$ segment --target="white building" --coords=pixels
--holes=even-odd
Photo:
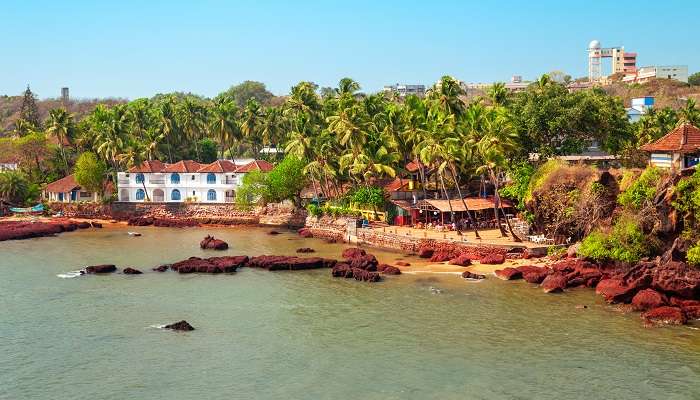
[[[190,160],[184,160],[170,165],[157,160],[151,160],[130,169],[126,172],[119,172],[117,181],[118,185],[118,200],[122,202],[182,202],[225,203],[235,201],[235,192],[242,182],[242,178],[246,173],[256,170],[268,172],[273,168],[272,164],[262,160],[253,160],[243,164],[239,164],[231,160],[218,160],[210,164],[203,164]]]
[[[655,100],[654,96],[644,96],[646,97],[633,98],[631,101],[631,107],[625,109],[630,123],[638,122],[641,118],[641,117],[647,113],[649,109],[653,108]]]
[[[684,83],[688,83],[688,65],[674,65],[672,66],[651,66],[639,68],[635,73],[628,74],[623,77],[622,81],[628,83],[644,83],[654,78],[667,79],[675,80]]]
[[[421,97],[425,95],[426,89],[425,85],[415,84],[397,84],[395,85],[384,86],[383,91],[387,93],[391,92],[396,93],[401,97],[405,97],[409,95],[415,95]]]

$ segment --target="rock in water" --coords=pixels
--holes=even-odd
[[[365,256],[366,254],[365,250],[359,248],[354,247],[343,249],[342,256],[345,259],[350,259],[362,256]]]
[[[668,301],[664,295],[652,289],[645,289],[638,292],[632,299],[632,306],[635,311],[645,311],[667,305]]]
[[[85,268],[85,272],[88,274],[98,274],[115,272],[116,270],[116,265],[107,264],[105,265],[99,265],[89,266]]]
[[[101,228],[103,227],[102,223],[97,222],[93,221],[92,220],[91,224],[93,228]]]
[[[123,274],[141,274],[143,273],[139,270],[129,267],[123,269]]]
[[[488,254],[481,258],[480,261],[481,264],[503,264],[505,261],[505,256],[502,254],[494,253],[492,254]]]
[[[687,320],[685,315],[679,307],[662,306],[650,310],[642,314],[642,317],[647,324],[660,325],[681,325],[686,324]]]
[[[406,267],[412,265],[408,262],[402,261],[398,261],[394,263],[399,266],[404,266]]]
[[[192,331],[196,329],[190,325],[187,321],[183,320],[178,322],[164,326],[165,329],[177,330],[180,331]]]
[[[159,272],[163,272],[167,271],[170,267],[170,264],[165,264],[151,269],[154,271]]]
[[[224,250],[228,249],[228,245],[224,240],[216,239],[212,236],[208,235],[200,242],[200,248],[205,249]]]
[[[401,273],[400,269],[394,266],[388,265],[380,272],[385,275],[400,275]]]
[[[312,248],[305,247],[307,248],[300,248],[295,251],[298,253],[312,253],[316,251]]]
[[[499,279],[506,280],[512,280],[521,279],[522,277],[522,272],[514,268],[510,267],[506,267],[506,268],[499,270],[495,270],[494,273]]]
[[[558,293],[563,291],[567,286],[567,280],[565,276],[558,274],[553,274],[548,276],[542,281],[541,286],[545,293]]]
[[[473,273],[469,271],[464,271],[461,276],[465,279],[472,280],[481,280],[486,279],[486,276],[484,275]]]

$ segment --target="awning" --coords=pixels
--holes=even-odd
[[[480,197],[468,197],[464,199],[470,211],[476,211],[489,209],[493,209],[494,205],[494,196],[484,198]],[[441,212],[450,212],[450,205],[448,200],[437,200],[428,199],[419,201],[417,208],[426,209],[433,209],[438,210]],[[466,211],[463,202],[459,198],[451,200],[452,212],[462,212]],[[501,198],[501,204],[503,208],[513,208],[512,203]]]

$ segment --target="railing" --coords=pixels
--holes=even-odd
[[[237,180],[236,178],[232,178],[226,177],[224,183],[227,184],[237,184]]]
[[[149,182],[151,184],[163,184],[165,183],[165,179],[150,179]]]
[[[129,179],[118,179],[118,184],[123,185],[128,185],[130,183]]]

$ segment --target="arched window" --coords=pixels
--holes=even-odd
[[[207,176],[207,184],[215,184],[216,182],[216,175],[213,173],[208,173]]]
[[[121,189],[120,193],[121,201],[125,201],[125,202],[129,201],[129,190],[127,189]]]
[[[164,191],[161,189],[155,189],[152,194],[154,203],[155,202],[161,202],[165,201],[164,197]]]
[[[170,177],[171,183],[172,184],[179,184],[180,182],[180,175],[177,173],[172,173]]]
[[[212,189],[210,189],[207,193],[207,200],[210,201],[216,201],[216,191]]]
[[[181,194],[179,190],[178,189],[174,189],[171,193],[171,200],[176,201],[180,201],[181,199]]]
[[[136,183],[143,183],[144,181],[144,174],[142,173],[138,173],[135,178],[136,179]]]
[[[138,189],[136,193],[136,200],[143,201],[145,197],[145,193],[143,189]]]

